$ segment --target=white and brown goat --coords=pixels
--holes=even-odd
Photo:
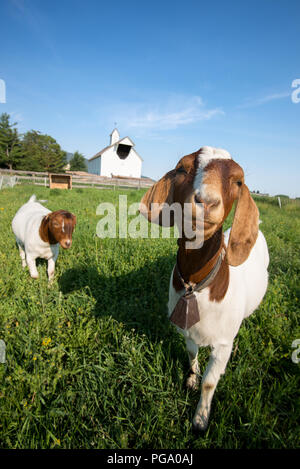
[[[186,318],[178,317],[173,321],[185,338],[191,369],[187,382],[187,386],[194,389],[198,387],[200,374],[197,355],[199,346],[210,346],[212,349],[209,362],[203,374],[201,384],[201,395],[193,421],[194,427],[199,430],[205,430],[208,424],[212,398],[220,377],[224,372],[232,351],[233,341],[238,332],[243,319],[253,313],[263,299],[267,288],[269,255],[265,239],[259,228],[259,212],[244,181],[244,172],[227,151],[210,147],[203,147],[198,151],[181,158],[176,167],[150,188],[141,201],[140,211],[150,221],[162,224],[162,211],[153,217],[151,213],[151,205],[179,203],[184,211],[184,203],[191,204],[192,218],[201,207],[203,216],[204,241],[202,247],[195,249],[187,249],[185,235],[178,239],[178,247],[177,260],[170,279],[168,313],[171,320],[178,303],[191,292],[195,300],[198,317],[188,324]],[[223,234],[222,227],[235,201],[237,202],[232,227]]]
[[[17,212],[12,222],[12,229],[14,233],[22,261],[23,269],[27,265],[32,278],[38,278],[38,272],[36,266],[36,258],[43,258],[48,260],[48,278],[50,282],[54,278],[55,265],[59,252],[59,244],[65,249],[71,248],[72,242],[72,236],[76,223],[76,216],[69,212],[64,210],[60,210],[53,212],[46,208],[38,202],[34,194],[25,205],[23,205]]]

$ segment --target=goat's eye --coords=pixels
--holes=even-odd
[[[178,173],[187,174],[187,173],[183,166],[182,166],[176,169],[177,174]]]
[[[239,187],[242,186],[242,181],[238,181],[236,182]]]

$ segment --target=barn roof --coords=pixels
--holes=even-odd
[[[111,148],[115,145],[122,143],[122,141],[126,139],[126,138],[129,139],[132,144],[132,147],[136,146],[135,145],[133,141],[127,136],[128,137],[124,137],[118,141],[108,146],[107,146],[97,153],[87,161],[91,161],[102,156],[107,150]],[[139,155],[135,149],[134,150],[135,152],[139,158],[140,158],[142,162],[143,160],[140,155]]]

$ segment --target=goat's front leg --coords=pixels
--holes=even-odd
[[[55,259],[53,257],[48,259],[48,267],[47,271],[48,275],[48,280],[50,284],[52,282],[54,278],[55,266]]]
[[[209,362],[203,376],[201,384],[201,395],[193,421],[193,425],[196,430],[206,430],[208,424],[212,399],[217,385],[221,375],[225,373],[225,369],[232,350],[232,344],[228,345],[219,345],[214,348],[210,356]]]
[[[198,361],[198,351],[199,347],[191,340],[186,338],[186,346],[188,354],[189,361],[190,367],[190,372],[186,382],[187,387],[194,390],[198,388],[200,379],[200,373]]]
[[[30,275],[32,278],[37,279],[39,276],[36,266],[36,259],[28,254],[26,254],[26,259],[27,265],[29,269]]]

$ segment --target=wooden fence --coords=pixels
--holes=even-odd
[[[72,188],[95,188],[99,189],[112,188],[114,189],[119,188],[137,189],[150,187],[155,183],[151,179],[143,178],[137,179],[139,178],[114,177],[110,178],[89,174],[83,175],[73,174],[69,172],[65,174],[72,174]],[[16,176],[17,179],[16,184],[31,184],[49,187],[49,174],[45,172],[22,171],[18,170],[12,170],[0,169],[0,175],[11,176]]]
[[[298,198],[290,198],[286,196],[271,196],[268,194],[263,194],[251,193],[251,195],[256,201],[260,201],[264,202],[265,201],[275,206],[279,206],[281,208],[288,205],[300,206],[300,199]]]

